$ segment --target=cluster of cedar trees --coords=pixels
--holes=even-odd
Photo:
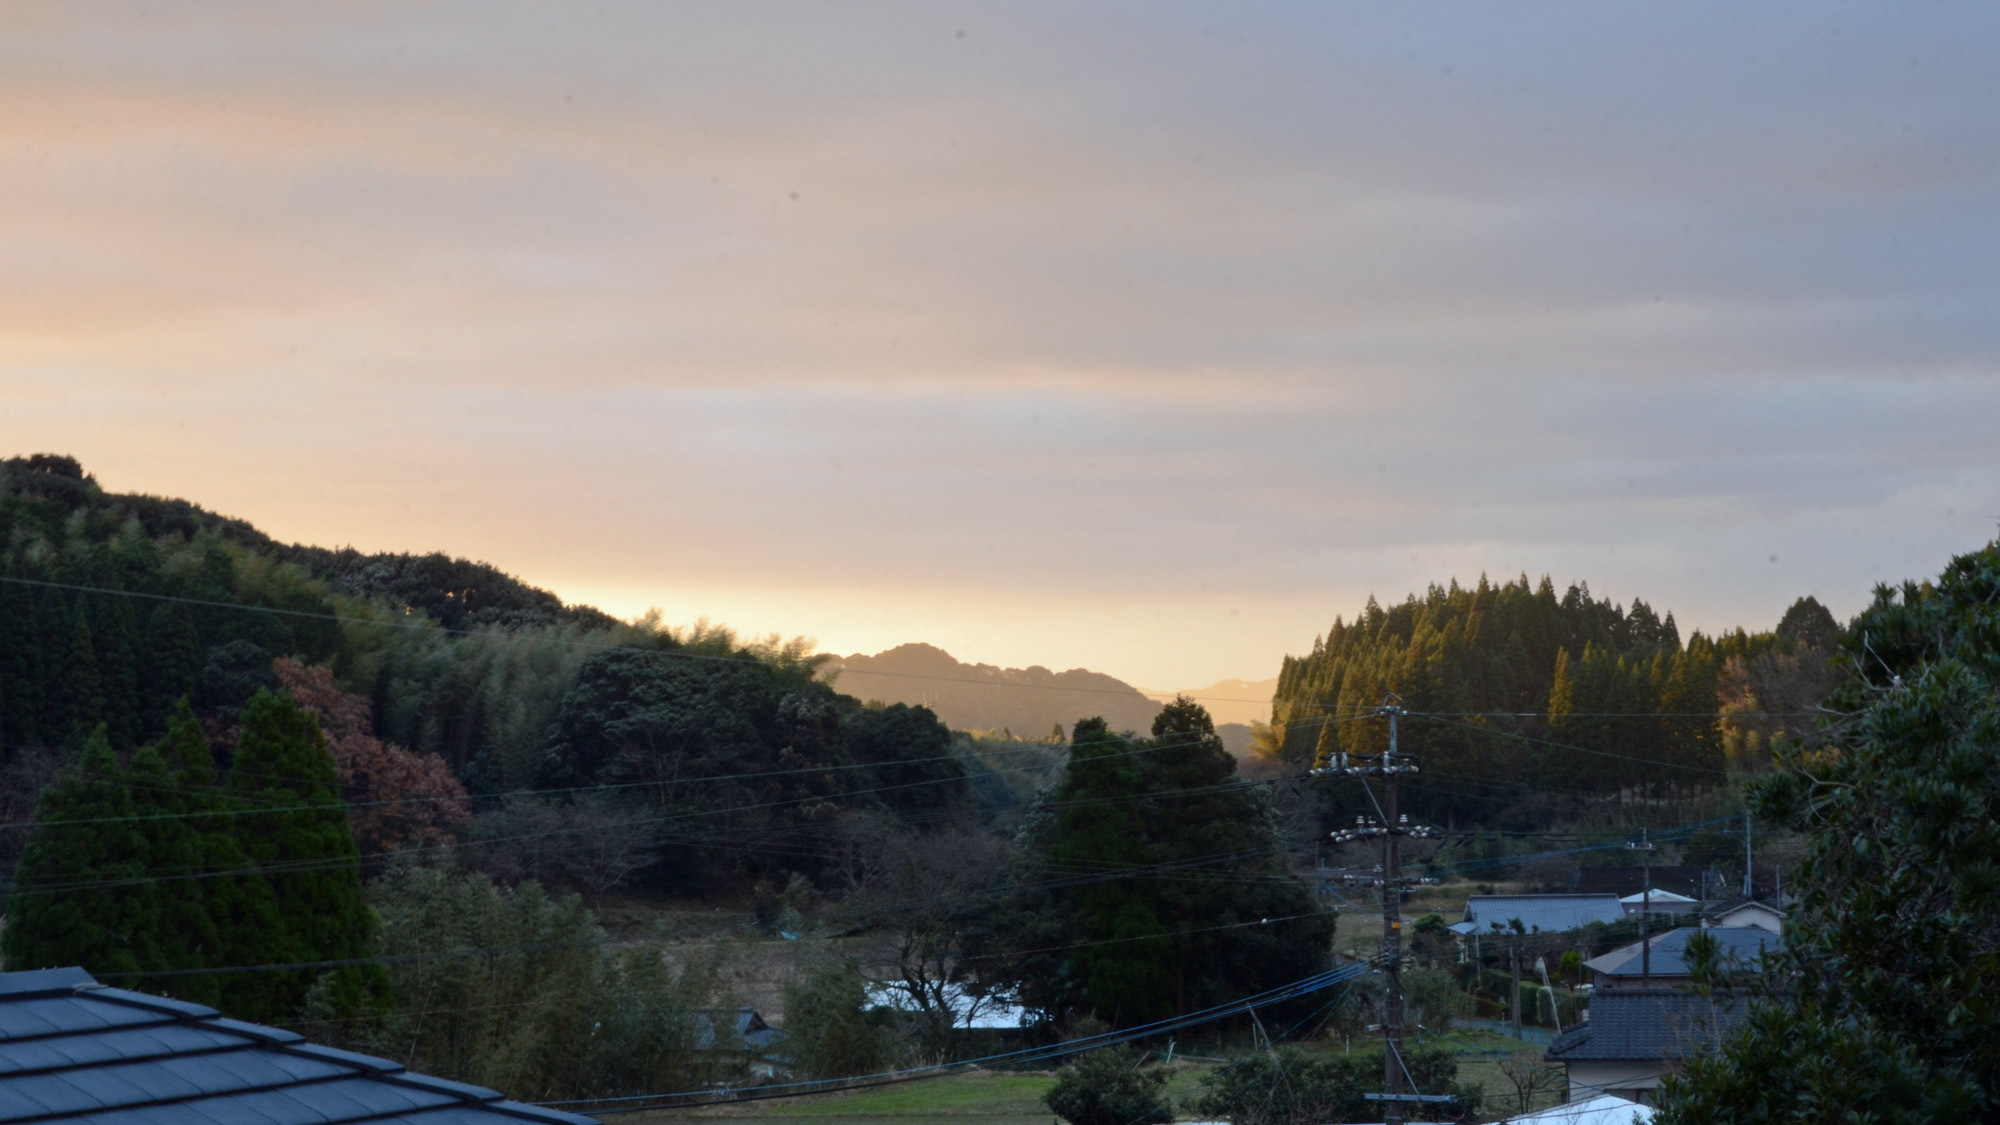
[[[1386,741],[1385,721],[1370,712],[1392,698],[1413,714],[1399,729],[1400,750],[1419,756],[1431,784],[1412,788],[1413,810],[1442,822],[1491,823],[1525,809],[1540,815],[1549,793],[1617,800],[1714,787],[1732,765],[1727,703],[1733,686],[1739,709],[1757,709],[1744,669],[1775,667],[1775,655],[1813,654],[1811,671],[1822,672],[1839,628],[1824,607],[1809,597],[1798,600],[1774,634],[1691,635],[1684,643],[1671,613],[1663,619],[1641,599],[1623,608],[1574,584],[1559,596],[1548,577],[1533,585],[1525,576],[1510,582],[1438,587],[1386,609],[1372,600],[1354,621],[1337,620],[1307,655],[1285,659],[1279,679],[1268,751],[1300,767],[1343,753],[1378,753]]]
[[[173,714],[162,742],[139,749],[122,765],[99,727],[69,775],[44,793],[35,832],[17,872],[0,947],[9,968],[81,964],[113,982],[217,1004],[246,1019],[271,1019],[292,1014],[318,980],[336,1006],[353,1008],[379,971],[337,963],[367,955],[372,919],[362,900],[357,851],[331,759],[314,718],[277,693],[259,692],[246,707],[230,770],[219,775],[199,722],[184,702]],[[261,970],[213,974],[217,967],[251,967]]]

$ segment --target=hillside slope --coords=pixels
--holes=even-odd
[[[830,660],[825,669],[841,692],[860,698],[928,706],[951,728],[963,730],[1009,730],[1018,737],[1043,737],[1059,726],[1066,732],[1080,717],[1103,716],[1114,729],[1148,731],[1160,705],[1136,688],[1108,675],[1077,668],[1057,673],[1038,665],[1016,670],[962,662],[930,644],[909,643],[872,656],[857,654]]]

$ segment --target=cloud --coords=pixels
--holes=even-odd
[[[1413,11],[1401,6],[756,6],[438,6],[25,8],[0,53],[0,435],[15,447],[73,449],[114,486],[187,494],[301,539],[455,551],[640,603],[649,588],[833,624],[813,599],[864,615],[916,587],[964,636],[1063,637],[1061,613],[1022,624],[1033,600],[1104,621],[1152,684],[1260,676],[1344,606],[1476,572],[1547,571],[1678,610],[1683,623],[1763,625],[1808,589],[1850,612],[1873,579],[1923,573],[1992,533],[2000,277],[2000,104],[1984,51],[1995,17],[1979,6],[1878,14],[1811,7]],[[1148,634],[1154,608],[1181,602],[1209,609]]]

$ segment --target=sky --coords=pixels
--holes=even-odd
[[[479,3],[8,4],[0,52],[0,453],[72,453],[108,489],[185,497],[292,541],[469,556],[608,611],[812,638],[839,654],[924,640],[972,662],[1090,668],[1155,688],[1268,677],[1340,615],[1438,583],[1527,574],[1672,611],[1684,629],[1767,628],[1803,593],[1851,616],[1876,582],[1920,578],[1995,537],[2000,497],[2000,11],[1990,5],[914,3]]]

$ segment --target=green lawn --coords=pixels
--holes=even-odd
[[[868,1122],[902,1125],[936,1125],[971,1118],[988,1125],[1045,1125],[1053,1118],[1040,1099],[1055,1079],[1052,1073],[977,1071],[857,1091],[720,1107],[679,1114],[668,1113],[640,1115],[631,1125],[700,1120],[712,1123],[722,1119],[737,1125],[810,1122],[814,1125],[861,1125]]]

